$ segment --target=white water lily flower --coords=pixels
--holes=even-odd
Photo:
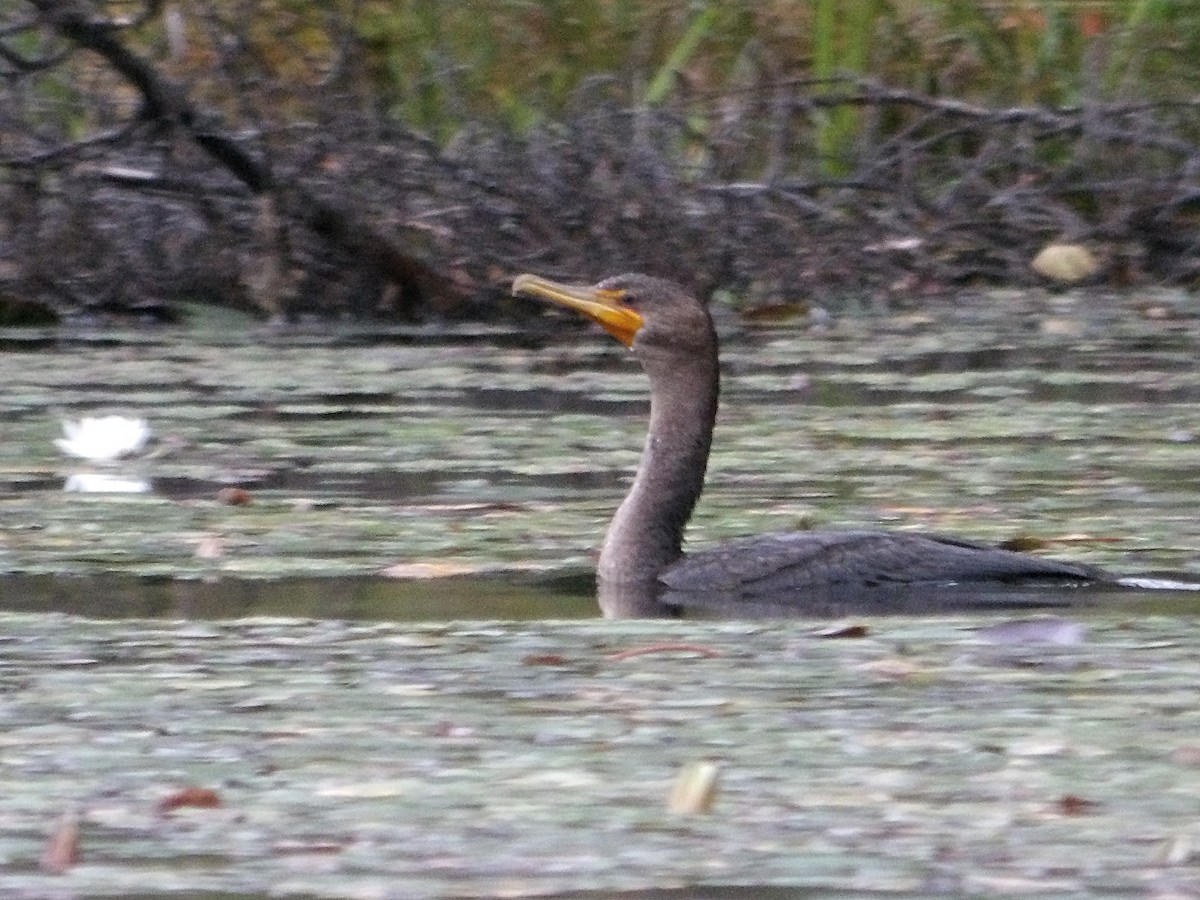
[[[97,462],[108,462],[136,455],[142,451],[150,437],[150,430],[146,420],[112,415],[104,417],[84,417],[77,422],[63,421],[64,437],[55,439],[55,443],[65,454]]]

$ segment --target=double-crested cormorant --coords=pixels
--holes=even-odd
[[[582,313],[631,349],[650,379],[651,400],[649,432],[634,483],[612,520],[598,561],[598,584],[601,604],[608,616],[670,614],[689,609],[721,615],[816,614],[862,611],[921,611],[989,606],[1063,605],[1065,597],[1029,589],[1117,581],[1113,575],[1085,565],[1042,558],[939,535],[866,531],[807,531],[767,535],[726,543],[684,557],[681,550],[684,529],[702,490],[718,403],[719,381],[717,337],[707,308],[676,283],[631,273],[588,286],[567,285],[524,274],[514,281],[513,292],[544,299]]]

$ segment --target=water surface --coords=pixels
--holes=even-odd
[[[523,335],[518,329],[401,330],[312,335],[196,328],[127,333],[9,332],[1,336],[0,463],[0,567],[11,573],[131,576],[135,579],[343,579],[376,597],[374,616],[405,618],[414,593],[405,587],[383,612],[381,574],[425,582],[432,576],[484,577],[468,588],[482,618],[523,614],[502,596],[506,583],[570,576],[561,614],[578,615],[580,582],[637,462],[645,427],[646,383],[628,354],[593,328]],[[846,313],[829,328],[749,327],[731,320],[724,336],[724,398],[706,492],[688,536],[693,544],[754,533],[817,526],[938,530],[986,540],[1028,539],[1043,551],[1125,571],[1197,572],[1200,529],[1200,327],[1194,298],[1169,292],[1151,297],[993,293],[917,314]],[[66,493],[68,478],[93,468],[63,458],[52,444],[62,419],[109,412],[146,417],[167,451],[161,457],[106,473],[144,482],[151,490],[139,494]],[[98,616],[158,608],[168,615],[184,611],[123,589],[90,599]],[[424,587],[429,596],[410,610],[419,619],[445,597],[447,618],[467,613],[452,589]],[[19,609],[35,583],[9,581],[0,602]],[[331,599],[330,615],[357,614],[363,607]],[[221,489],[244,488],[239,506]],[[540,618],[547,609],[535,602],[525,614]],[[313,611],[299,593],[296,612]]]
[[[1157,596],[1013,624],[1013,613],[853,620],[849,623],[598,621],[588,582],[595,547],[627,484],[644,435],[645,382],[625,352],[594,330],[533,334],[487,328],[306,335],[196,329],[115,334],[5,333],[0,345],[0,725],[0,895],[7,897],[439,897],[544,895],[750,898],[876,896],[1195,896],[1200,890],[1196,801],[1200,788],[1196,599]],[[1124,571],[1200,572],[1200,313],[1188,294],[1050,297],[996,293],[909,313],[860,311],[819,332],[791,327],[726,328],[725,398],[707,492],[692,528],[693,542],[808,525],[936,529],[984,539],[1023,539],[1045,551]],[[77,467],[52,446],[63,417],[112,413],[145,416],[170,452],[109,475],[148,482],[146,493],[90,494],[62,490]],[[708,814],[671,814],[665,800],[681,770],[700,760],[718,765],[718,792]],[[78,861],[56,876],[38,862],[64,821],[78,827]],[[219,806],[171,806],[187,787],[211,791]]]

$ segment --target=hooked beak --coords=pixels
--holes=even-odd
[[[569,285],[555,282],[528,274],[522,274],[514,280],[512,287],[513,294],[523,294],[550,301],[578,312],[595,322],[627,347],[631,347],[634,339],[643,324],[642,316],[620,303],[625,291],[601,289],[593,286]]]

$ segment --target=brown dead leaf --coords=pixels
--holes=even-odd
[[[567,661],[566,657],[556,654],[531,654],[522,658],[521,663],[528,666],[553,666],[564,665]]]
[[[855,639],[869,636],[869,628],[865,624],[857,623],[846,623],[832,626],[813,632],[812,637],[827,639]]]
[[[225,487],[218,491],[217,498],[220,503],[227,505],[236,506],[249,505],[252,501],[252,496],[249,491],[239,487]]]
[[[188,786],[165,797],[158,803],[156,810],[161,815],[165,815],[176,809],[185,807],[202,808],[219,808],[222,804],[219,794],[215,790],[193,786]]]
[[[1101,805],[1096,801],[1091,800],[1072,794],[1066,794],[1059,798],[1057,804],[1059,813],[1068,816],[1080,816],[1094,812]]]
[[[1048,543],[1046,539],[1030,535],[1016,535],[1007,540],[1001,541],[996,545],[1000,548],[1016,552],[1028,552],[1045,549]]]
[[[1086,544],[1108,544],[1121,542],[1121,538],[1112,536],[1108,537],[1088,534],[1075,533],[1052,536],[1017,535],[1009,539],[998,543],[999,548],[1020,552],[1027,552],[1051,549],[1055,546]]]
[[[40,869],[47,874],[63,874],[79,862],[79,816],[72,812],[63,815],[56,823],[54,830],[44,846],[39,863]]]

